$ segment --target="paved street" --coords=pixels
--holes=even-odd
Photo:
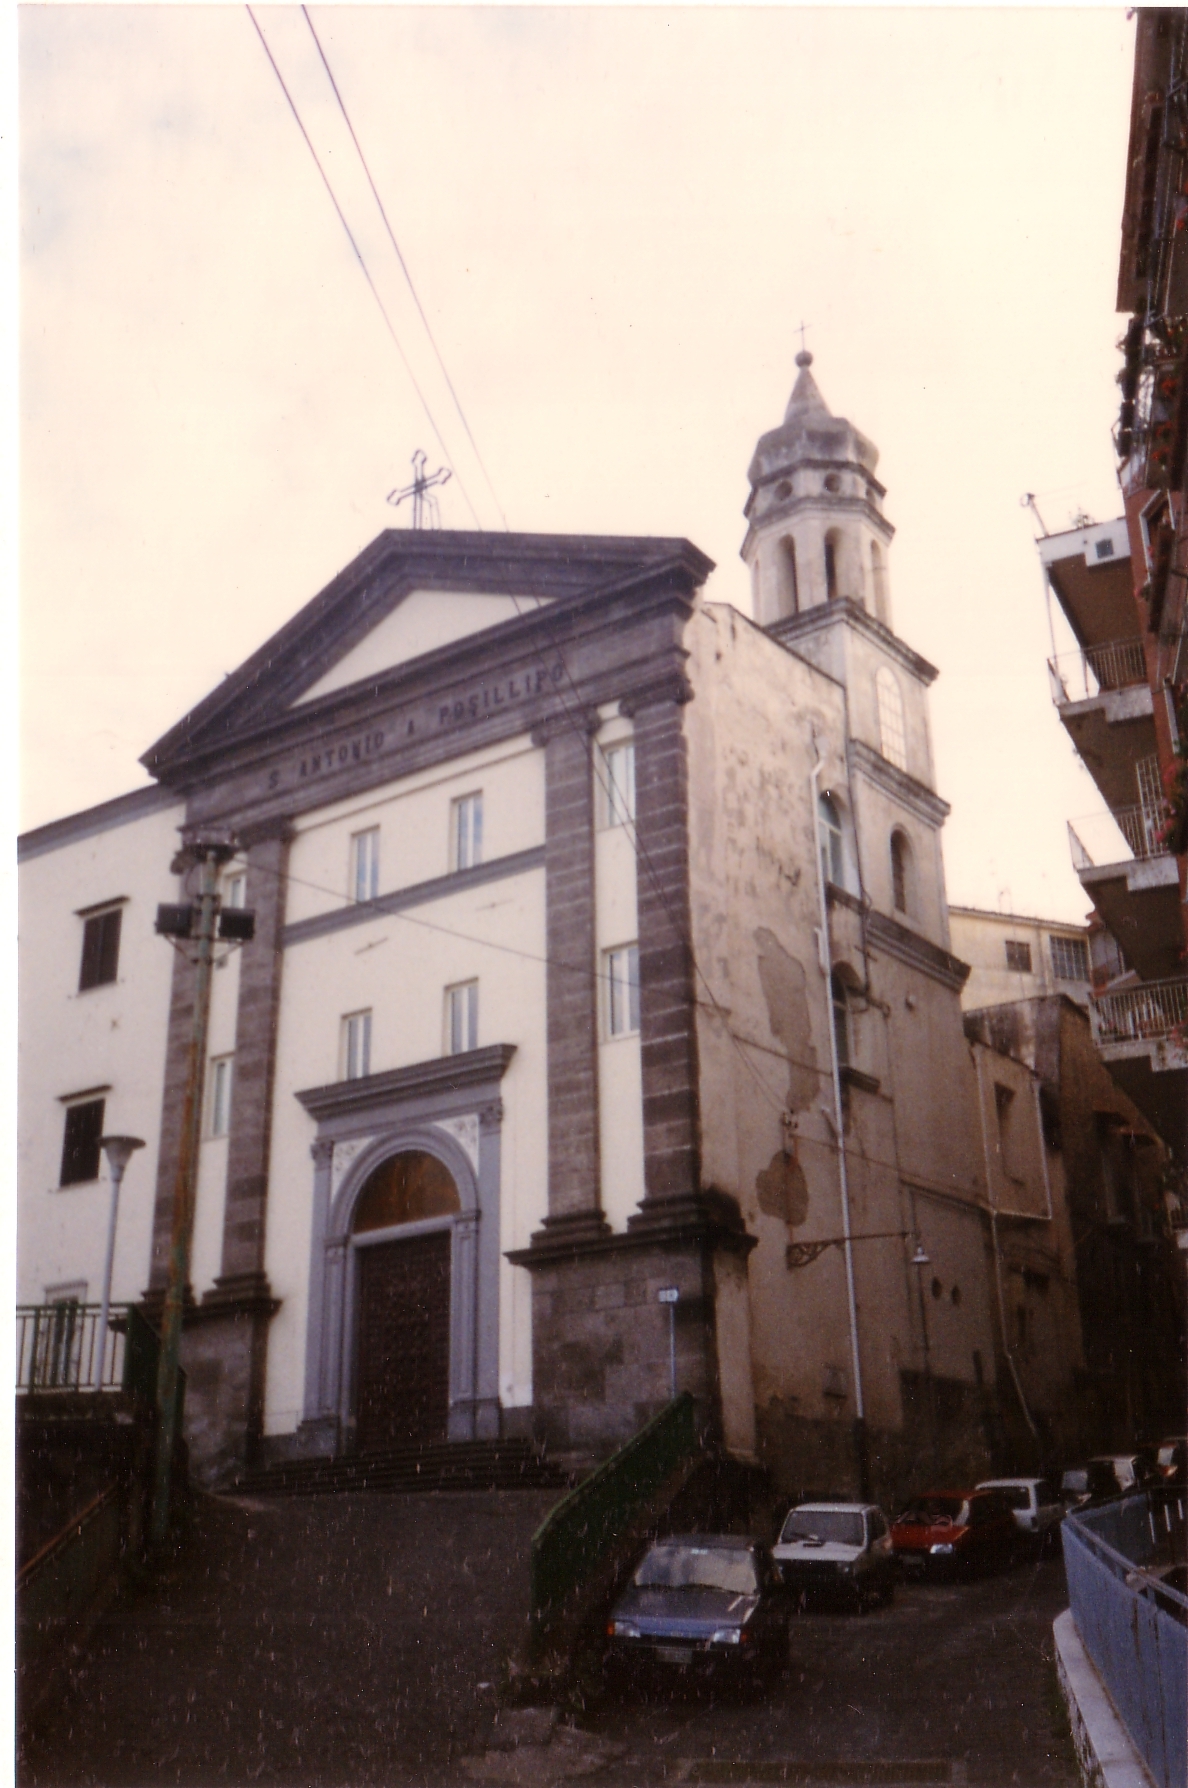
[[[901,1588],[892,1608],[864,1616],[808,1615],[794,1621],[788,1671],[761,1697],[639,1693],[595,1704],[551,1733],[536,1715],[496,1723],[494,1684],[525,1619],[527,1541],[555,1491],[412,1496],[348,1495],[304,1501],[201,1501],[186,1552],[160,1581],[109,1611],[64,1697],[23,1747],[18,1780],[32,1788],[152,1788],[166,1784],[272,1784],[279,1788],[484,1782],[535,1788],[582,1778],[615,1788],[655,1781],[832,1783],[838,1788],[918,1782],[965,1783],[971,1788],[1071,1788],[1078,1778],[1059,1725],[1051,1661],[1051,1619],[1066,1604],[1060,1562],[1031,1565],[972,1585]]]

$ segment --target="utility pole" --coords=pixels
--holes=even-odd
[[[159,907],[156,930],[163,935],[197,942],[191,1030],[177,1170],[174,1188],[168,1277],[162,1314],[157,1387],[157,1433],[150,1529],[150,1548],[159,1551],[168,1535],[171,1475],[177,1436],[177,1395],[183,1303],[189,1276],[189,1260],[195,1205],[214,944],[219,925],[218,871],[237,852],[233,841],[226,835],[220,838],[200,840],[186,846],[174,861],[175,872],[198,867],[199,885],[196,902],[186,907]],[[251,936],[248,913],[235,912],[239,933]]]

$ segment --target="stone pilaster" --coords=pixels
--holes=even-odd
[[[194,1012],[195,966],[184,949],[175,947],[167,1034],[160,1142],[154,1205],[149,1284],[145,1306],[158,1309],[164,1296],[168,1272],[173,1205],[181,1148],[182,1117],[187,1087],[189,1052]],[[158,947],[168,949],[170,944],[162,937]]]
[[[688,768],[682,709],[691,692],[679,674],[622,702],[623,711],[632,715],[635,735],[638,934],[640,977],[640,1015],[645,1186],[645,1204],[696,1197],[700,1187],[700,1145],[695,976],[691,938],[688,829]]]
[[[546,752],[546,896],[549,1183],[545,1229],[579,1235],[604,1233],[607,1227],[600,1206],[598,1075],[597,1070],[598,1024],[595,931],[593,777],[591,757],[594,721],[576,715],[551,719],[532,735]]]

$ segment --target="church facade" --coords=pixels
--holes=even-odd
[[[255,911],[256,935],[214,975],[197,1211],[183,1348],[191,1457],[211,1482],[253,1459],[377,1449],[411,1440],[531,1434],[559,1451],[595,1457],[627,1437],[679,1388],[694,1392],[707,1426],[736,1455],[764,1460],[784,1484],[906,1485],[928,1440],[938,1470],[988,1470],[1000,1438],[1007,1351],[991,1256],[997,1110],[961,1023],[965,968],[950,949],[926,691],[936,672],[893,632],[887,522],[872,443],[824,405],[805,354],[783,424],[757,445],[747,513],[754,619],[705,597],[710,562],[685,540],[387,531],[143,758],[158,785],[24,838],[20,1285],[27,1302],[96,1298],[108,1199],[96,1146],[102,1130],[136,1131],[149,1144],[123,1185],[114,1297],[154,1304],[163,1293],[193,997],[193,964],[151,931],[155,903],[186,898],[169,865],[178,840],[234,839],[221,897]],[[1016,1123],[1010,1206],[1060,1262],[1040,1112],[1025,1065],[1011,1064]],[[1069,1375],[1081,1356],[1074,1312],[1059,1330]]]

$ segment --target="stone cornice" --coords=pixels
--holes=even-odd
[[[867,922],[868,936],[871,944],[955,991],[960,991],[969,976],[970,966],[877,910],[871,910]]]
[[[287,925],[282,932],[282,947],[286,948],[456,893],[545,866],[545,847],[541,845],[485,862],[469,869],[451,872],[367,901],[357,902]]]
[[[181,799],[173,790],[157,785],[151,785],[46,824],[22,835],[17,842],[18,862],[22,862],[123,825],[133,823],[150,814],[181,804]]]
[[[480,1089],[503,1077],[517,1048],[515,1044],[498,1044],[352,1080],[345,1080],[297,1092],[293,1095],[319,1123],[329,1118],[356,1115],[412,1097]]]
[[[889,628],[851,598],[842,598],[832,602],[819,604],[772,624],[765,630],[783,643],[794,646],[796,640],[840,622],[846,622],[865,635],[925,686],[931,685],[939,673],[933,665],[907,645]]]
[[[929,824],[939,828],[951,811],[949,804],[928,787],[898,768],[863,741],[855,739],[852,743],[854,763],[865,776]]]

